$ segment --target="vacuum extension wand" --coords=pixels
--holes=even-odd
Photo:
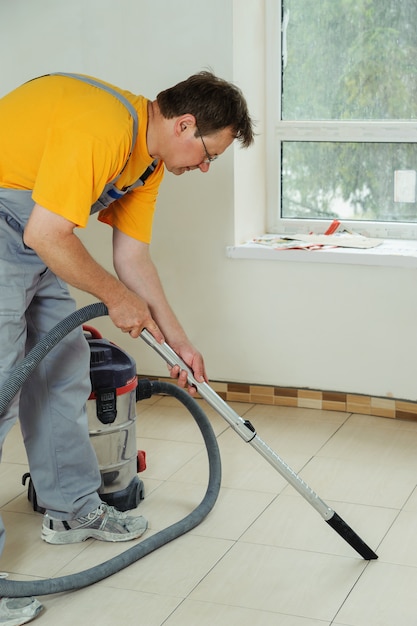
[[[177,365],[188,373],[188,382],[195,387],[201,396],[219,415],[225,419],[244,441],[251,444],[320,514],[326,522],[366,560],[371,560],[379,558],[374,551],[347,525],[345,521],[320,498],[280,457],[259,438],[254,427],[248,420],[244,420],[226,403],[220,397],[207,383],[197,381],[192,372],[179,356],[165,343],[159,344],[150,332],[145,329],[141,332],[141,338],[165,360],[170,367]]]

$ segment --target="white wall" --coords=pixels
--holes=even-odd
[[[230,151],[213,165],[209,174],[191,173],[179,178],[167,174],[161,189],[152,252],[173,307],[193,340],[204,353],[211,379],[351,392],[416,400],[417,343],[415,317],[417,306],[415,271],[396,268],[260,261],[229,260],[225,255],[225,247],[248,235],[243,224],[252,221],[251,228],[262,230],[261,218],[264,201],[262,178],[265,169],[262,134],[264,115],[260,97],[263,87],[263,73],[259,70],[263,0],[154,0],[151,4],[134,0],[17,0],[0,0],[0,96],[30,77],[51,71],[74,71],[92,74],[149,97],[192,73],[208,66],[225,78],[234,80],[245,90],[253,116],[259,121],[257,147],[248,151]],[[140,340],[135,341],[116,331],[107,318],[93,322],[109,338],[132,353],[142,374],[166,375],[166,365]],[[110,268],[110,229],[93,221],[81,236],[97,259]],[[91,297],[74,292],[80,307],[92,301]],[[245,57],[235,58],[234,50],[245,41]]]

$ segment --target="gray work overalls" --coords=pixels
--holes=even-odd
[[[102,482],[95,454],[90,441],[85,406],[90,390],[89,365],[91,352],[80,327],[65,337],[42,361],[23,386],[22,393],[13,400],[5,414],[0,417],[0,455],[4,438],[19,416],[31,474],[39,503],[52,516],[59,519],[72,519],[88,514],[100,505],[97,490]],[[34,205],[30,190],[0,189],[0,385],[7,379],[8,373],[51,328],[75,310],[76,306],[65,283],[49,270],[35,252],[23,245],[23,230]],[[105,207],[135,187],[144,184],[144,180],[156,167],[155,161],[135,184],[122,190],[115,188],[116,179],[109,183],[91,209],[92,214]],[[133,132],[132,151],[137,131],[137,114],[132,105],[120,94],[106,85],[82,76],[68,75],[108,91],[126,105],[133,118]],[[4,543],[4,527],[0,518],[0,554]]]

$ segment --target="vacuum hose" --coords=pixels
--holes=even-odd
[[[213,508],[219,494],[221,479],[221,461],[217,441],[209,420],[200,406],[186,391],[174,384],[156,381],[140,380],[137,397],[141,399],[156,394],[167,394],[176,397],[192,414],[201,432],[206,446],[209,464],[209,479],[205,495],[199,505],[187,516],[163,530],[142,541],[114,558],[81,572],[56,578],[32,581],[19,581],[0,579],[0,596],[13,597],[20,597],[36,595],[46,595],[79,589],[95,583],[114,574],[132,564],[155,550],[196,527],[208,514]],[[102,303],[95,303],[78,310],[58,324],[31,350],[19,365],[14,368],[6,382],[0,390],[0,417],[30,374],[55,345],[70,332],[87,321],[108,314],[107,307]]]

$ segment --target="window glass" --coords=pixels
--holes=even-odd
[[[288,218],[361,220],[417,222],[416,189],[416,172],[412,168],[417,162],[417,144],[392,143],[308,142],[282,142],[282,216]]]
[[[391,119],[417,119],[417,38],[417,1],[411,0],[283,0],[283,22],[282,119],[318,120]]]

